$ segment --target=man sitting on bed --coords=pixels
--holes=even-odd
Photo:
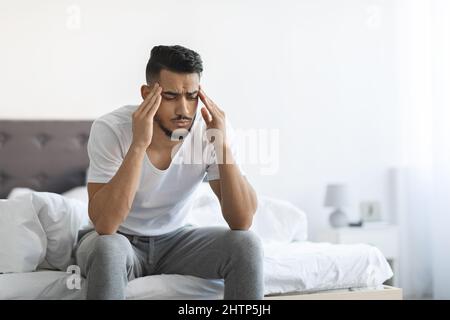
[[[260,239],[249,230],[257,205],[257,198],[252,187],[244,176],[236,159],[236,150],[231,128],[226,122],[225,114],[205,93],[200,86],[200,78],[203,68],[199,54],[189,49],[177,46],[154,46],[146,70],[146,84],[141,87],[142,103],[138,106],[124,106],[101,117],[93,123],[88,144],[90,163],[87,176],[89,199],[89,216],[96,230],[80,233],[76,251],[76,259],[82,273],[87,279],[87,299],[124,299],[128,281],[138,277],[159,274],[173,274],[190,275],[203,278],[224,279],[224,299],[263,299],[263,254]],[[220,202],[222,214],[229,227],[210,227],[196,228],[186,224],[185,219],[192,204],[192,195],[205,177]],[[204,105],[199,112],[197,107],[199,97]]]

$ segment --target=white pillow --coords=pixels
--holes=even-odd
[[[47,192],[32,192],[32,201],[38,217],[47,237],[47,246],[46,261],[52,266],[60,270],[65,271],[68,266],[74,263],[73,250],[77,242],[78,231],[90,227],[87,204],[81,201],[67,198],[59,194]]]
[[[15,188],[13,188],[8,195],[7,198],[10,199],[16,198],[22,195],[34,192],[35,190],[29,188],[17,187]]]
[[[307,239],[307,221],[306,214],[301,210],[290,203],[290,202],[265,196],[258,196],[258,207],[254,217],[252,225],[250,229],[256,233],[265,244],[275,242],[281,242],[288,243],[294,241],[303,241]],[[202,183],[196,192],[193,202],[193,206],[188,218],[188,223],[198,226],[210,226],[215,225],[228,227],[228,226],[222,215],[220,205],[218,200],[208,183]]]
[[[61,195],[66,197],[70,199],[75,199],[84,202],[88,203],[88,197],[87,186],[77,186],[61,194]],[[36,191],[30,188],[16,187],[11,190],[7,197],[9,199],[11,199],[27,193],[36,192]]]
[[[265,243],[280,242],[289,243],[295,241],[303,241],[307,240],[307,218],[305,213],[290,202],[265,196],[258,196],[258,208],[253,223],[252,228],[261,238]]]
[[[47,242],[47,238],[33,207],[31,196],[30,194],[24,194],[13,199],[0,200],[0,273],[15,272],[27,272],[34,271],[39,264],[43,261],[46,253]]]
[[[73,259],[69,256],[70,250],[64,254],[64,248],[69,248],[70,246],[66,240],[72,241],[77,235],[76,229],[78,225],[82,228],[93,227],[93,225],[86,226],[87,212],[84,211],[85,207],[76,202],[71,202],[71,199],[82,201],[84,203],[88,203],[87,186],[79,186],[65,192],[60,196],[55,193],[51,193],[52,196],[43,201],[49,201],[51,197],[64,197],[67,201],[62,201],[58,209],[53,213],[53,217],[55,225],[51,227],[52,223],[44,217],[49,214],[49,208],[38,204],[36,208],[40,212],[40,216],[46,221],[45,226],[45,231],[49,233],[49,248],[46,259],[39,265],[37,269],[59,269],[65,271],[64,268],[72,263]],[[25,194],[38,193],[34,190],[29,188],[17,187],[12,189],[8,196],[8,199],[13,199],[21,196]],[[75,219],[75,227],[71,226],[67,229],[67,224],[70,223],[71,215],[64,216],[67,212],[67,206],[74,206],[80,210],[75,210],[75,215],[71,217]],[[63,234],[67,236],[62,243],[57,244]],[[38,194],[38,199],[43,197]],[[70,233],[64,233],[69,229]]]
[[[63,193],[61,195],[71,199],[75,199],[83,202],[88,203],[88,197],[87,186],[79,186]]]

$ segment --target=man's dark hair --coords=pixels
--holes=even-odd
[[[146,80],[149,84],[151,79],[158,78],[159,74],[162,69],[180,73],[196,73],[200,76],[203,69],[202,61],[200,55],[194,51],[179,45],[169,46],[160,45],[152,48],[150,57],[146,69]]]

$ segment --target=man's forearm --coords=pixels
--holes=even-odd
[[[221,192],[221,201],[222,213],[230,228],[235,229],[247,229],[251,226],[254,214],[257,208],[257,199],[255,191],[245,178],[241,174],[239,169],[234,162],[230,148],[225,143],[222,149],[222,155],[218,156],[227,161],[218,164],[219,168]]]
[[[225,112],[221,109],[208,97],[200,86],[198,94],[205,107],[201,109],[202,116],[206,124],[207,130],[214,130],[210,136],[210,141],[214,143],[216,158],[219,167],[220,181],[220,192],[222,213],[230,228],[235,229],[246,229],[250,228],[257,205],[256,193],[246,179],[241,174],[232,157],[232,153],[227,142],[226,135],[226,121]]]
[[[132,144],[127,153],[122,164],[113,178],[102,188],[97,192],[89,203],[89,215],[95,226],[98,233],[103,234],[112,234],[116,232],[121,223],[125,220],[129,213],[138,187],[143,159],[146,154],[145,148],[137,147]]]

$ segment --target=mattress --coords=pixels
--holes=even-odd
[[[277,243],[264,245],[264,271],[265,295],[289,293],[308,293],[334,289],[374,287],[379,286],[393,275],[392,270],[380,251],[375,247],[364,244],[335,244],[304,241],[288,243]],[[191,276],[162,274],[143,277],[130,281],[126,289],[126,299],[157,299],[166,300],[173,299],[208,300],[223,299],[223,279],[203,279]],[[85,279],[80,279],[80,289],[73,285],[73,275],[60,271],[41,270],[34,272],[6,274],[0,275],[0,299],[85,299]]]

